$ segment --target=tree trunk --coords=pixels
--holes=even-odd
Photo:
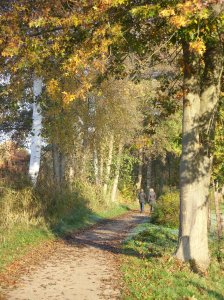
[[[56,144],[52,144],[52,150],[53,164],[54,178],[54,182],[56,185],[56,186],[60,188],[64,181],[65,175],[65,161],[63,153],[61,152],[59,148]]]
[[[68,168],[68,177],[69,183],[70,185],[74,182],[75,174],[74,166],[72,165],[71,164]]]
[[[136,186],[138,190],[141,188],[142,181],[142,177],[143,161],[143,150],[141,147],[139,150],[139,161],[138,176],[138,180]]]
[[[185,69],[185,80],[184,84],[186,92],[183,105],[183,126],[182,149],[182,155],[180,165],[180,186],[181,190],[180,197],[180,221],[179,244],[176,254],[177,258],[186,261],[190,261],[195,270],[205,272],[209,264],[209,258],[207,229],[208,199],[212,160],[210,154],[210,141],[212,137],[213,121],[216,108],[219,98],[219,86],[221,69],[220,64],[222,61],[222,56],[218,55],[216,51],[218,47],[206,48],[204,76],[200,82],[199,70],[196,69],[197,64],[189,50],[189,45],[184,45]]]
[[[215,206],[216,218],[217,234],[217,235],[219,242],[222,236],[222,220],[220,208],[220,200],[221,196],[219,192],[217,191],[219,190],[214,190],[214,200]]]
[[[147,168],[147,192],[152,186],[152,161],[150,156],[148,157]]]
[[[99,176],[100,182],[102,185],[104,178],[104,160],[103,153],[101,150],[100,157],[100,164],[99,162],[100,166],[99,171]]]
[[[79,172],[81,177],[86,177],[86,167],[87,163],[88,149],[89,151],[88,146],[87,139],[84,135],[83,142],[80,148],[81,148],[82,157],[81,160],[79,155],[79,164],[80,164],[78,172]]]
[[[95,178],[95,182],[98,186],[99,182],[99,170],[98,159],[98,155],[96,147],[93,152],[93,162],[94,172]]]
[[[59,154],[60,152],[60,185],[62,186],[65,180],[65,159],[66,161],[65,157],[64,152],[63,154],[60,150]]]
[[[147,201],[149,198],[149,191],[151,187],[152,189],[152,161],[150,156],[148,157],[147,166],[147,172],[146,177],[147,191],[146,190],[147,197]]]
[[[171,185],[171,156],[169,152],[167,155],[168,169],[168,180],[169,190],[171,193],[172,188]]]
[[[67,180],[70,186],[71,187],[74,182],[76,173],[77,173],[76,164],[76,151],[75,146],[76,148],[75,144],[72,153],[68,154],[66,158],[66,171],[67,169],[66,176],[66,182]]]
[[[111,168],[113,153],[114,137],[114,136],[112,133],[109,144],[108,158],[106,166],[106,169],[105,180],[103,188],[103,195],[105,196],[107,195],[108,185],[110,177]]]
[[[211,228],[211,200],[209,196],[208,205],[208,224],[207,222],[208,226],[208,232],[210,232]]]
[[[121,142],[120,142],[118,147],[118,151],[117,162],[115,174],[112,190],[111,195],[111,202],[115,202],[116,200],[116,198],[118,186],[120,173],[121,159],[123,146]]]
[[[180,201],[180,234],[179,232],[180,242],[176,255],[178,258],[184,261],[195,260],[199,266],[205,270],[208,266],[209,260],[207,234],[207,204],[206,193],[203,182],[206,175],[200,172],[203,165],[203,157],[200,157],[199,152],[199,133],[198,129],[199,123],[200,98],[198,93],[188,93],[185,98],[184,103],[183,122],[182,155],[180,165]],[[208,172],[207,163],[205,160],[206,166]],[[192,85],[194,80],[192,77]]]
[[[37,178],[39,173],[41,156],[41,148],[42,140],[41,136],[42,124],[42,118],[40,105],[37,102],[37,98],[40,97],[40,96],[42,92],[43,82],[41,78],[35,78],[33,84],[33,92],[34,96],[33,109],[33,115],[32,119],[33,121],[32,128],[31,149],[29,168],[29,174],[31,178],[32,182],[35,187],[37,180]]]
[[[53,166],[54,182],[56,185],[60,185],[60,156],[58,148],[56,144],[52,144],[52,150]]]

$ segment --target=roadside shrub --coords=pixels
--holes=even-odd
[[[179,223],[179,193],[180,192],[176,191],[175,192],[171,192],[161,195],[157,201],[152,217],[151,221],[156,224],[164,225],[168,227],[178,227]]]
[[[52,228],[62,222],[69,221],[70,223],[79,221],[81,222],[91,214],[100,214],[109,209],[115,209],[115,205],[124,204],[121,197],[119,197],[119,203],[112,203],[105,201],[101,188],[88,182],[76,181],[70,186],[65,186],[62,188],[55,186],[49,186],[43,183],[38,185],[36,188],[28,187],[19,189],[11,188],[0,188],[0,230],[10,229],[14,226],[23,225],[42,225]]]
[[[43,223],[43,219],[40,214],[41,204],[39,200],[31,188],[24,188],[20,190],[16,190],[11,188],[5,188],[1,190],[0,197],[0,208],[1,212],[0,219],[0,229],[6,229],[18,224],[35,225],[41,223]]]

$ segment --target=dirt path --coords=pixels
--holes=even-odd
[[[105,222],[93,228],[80,233],[69,236],[52,254],[28,275],[23,275],[19,282],[18,286],[7,290],[6,295],[6,299],[23,300],[46,300],[50,299],[59,300],[88,300],[109,299],[111,300],[120,298],[120,284],[119,275],[117,268],[119,260],[120,248],[121,243],[128,234],[130,230],[140,223],[146,221],[146,217],[135,212],[132,212],[119,218]]]

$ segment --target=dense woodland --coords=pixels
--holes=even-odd
[[[224,5],[222,0],[165,1],[131,0],[19,0],[1,0],[0,5],[0,127],[1,133],[0,156],[0,185],[1,209],[0,226],[2,231],[20,222],[35,224],[43,222],[54,227],[65,216],[71,215],[75,219],[80,207],[90,210],[97,206],[104,209],[118,203],[136,203],[137,192],[142,187],[147,193],[150,188],[154,188],[158,198],[165,194],[179,193],[180,199],[179,226],[179,239],[175,256],[182,261],[190,261],[196,270],[204,273],[209,265],[208,232],[210,204],[215,189],[217,214],[219,218],[218,233],[220,240],[222,234],[220,210],[219,205],[222,187],[224,183],[224,123],[223,85],[224,47]]]

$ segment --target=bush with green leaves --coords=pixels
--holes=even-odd
[[[151,221],[156,224],[165,225],[168,227],[178,227],[179,221],[179,193],[178,191],[174,191],[172,192],[166,193],[160,196],[155,206],[154,212],[153,212]]]

